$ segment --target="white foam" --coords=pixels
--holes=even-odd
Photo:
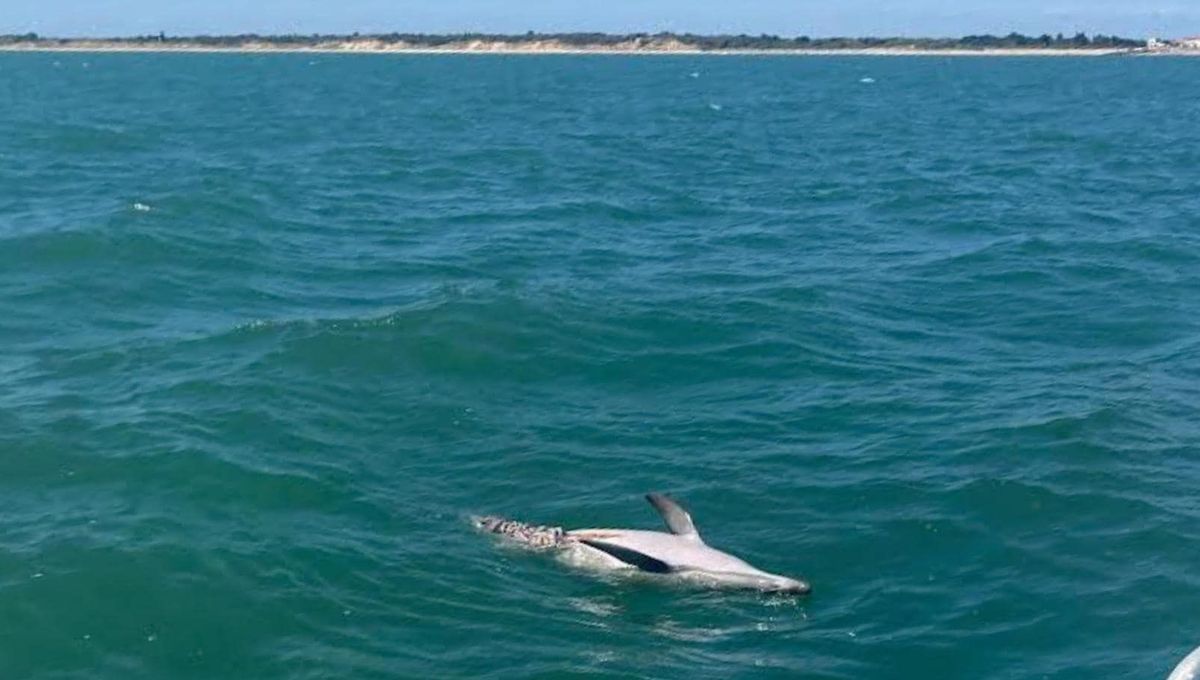
[[[580,611],[600,617],[610,617],[620,613],[620,608],[613,603],[601,601],[596,598],[569,598],[567,601],[572,607]]]
[[[132,206],[134,210],[141,212],[148,212],[152,209],[149,205],[138,202],[134,202]]]

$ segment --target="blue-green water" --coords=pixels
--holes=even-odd
[[[1100,59],[468,57],[3,54],[0,66],[0,678],[802,677],[807,678],[1162,678],[1200,637],[1200,59]],[[697,591],[576,574],[547,558],[501,549],[468,527],[469,513],[490,512],[570,526],[659,526],[642,492],[670,490],[687,502],[708,540],[765,568],[811,580],[811,598]]]

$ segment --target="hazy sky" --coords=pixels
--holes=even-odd
[[[141,34],[162,31],[175,34],[256,32],[260,33],[445,32],[604,31],[608,32],[659,31],[827,36],[834,35],[911,35],[934,36],[1017,31],[1031,34],[1084,31],[1137,36],[1180,36],[1200,33],[1200,0],[874,0],[0,0],[0,33],[36,32],[56,36]]]

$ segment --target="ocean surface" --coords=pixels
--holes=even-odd
[[[0,54],[0,678],[174,679],[483,678],[1161,678],[1200,640],[1200,59],[246,55]],[[650,579],[600,578],[489,540],[467,522],[473,512],[569,526],[660,527],[643,493],[668,490],[687,504],[706,539],[766,569],[811,580],[811,597],[701,591]]]

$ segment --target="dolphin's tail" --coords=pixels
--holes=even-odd
[[[566,536],[565,532],[561,527],[534,525],[495,516],[484,516],[480,517],[472,517],[472,523],[479,529],[486,532],[497,534],[519,543],[538,549],[543,549],[557,547],[564,543]]]

